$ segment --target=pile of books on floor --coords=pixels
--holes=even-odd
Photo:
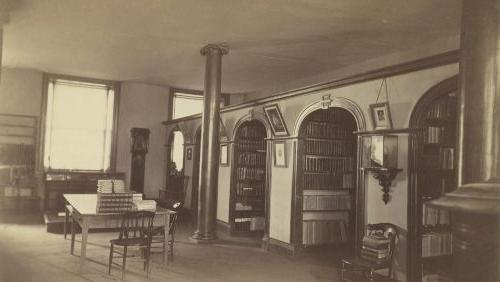
[[[374,233],[376,234],[371,234],[364,237],[362,242],[361,257],[368,260],[379,263],[387,260],[389,256],[390,252],[390,239],[386,237],[381,233]]]
[[[134,199],[133,203],[135,211],[136,210],[142,211],[140,210],[149,211],[155,211],[156,209],[156,201],[154,200],[136,200]]]

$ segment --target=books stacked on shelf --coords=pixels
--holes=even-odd
[[[347,128],[338,126],[338,125],[325,122],[310,121],[306,126],[305,131],[306,136],[312,136],[322,138],[344,138],[348,137],[351,133]]]
[[[239,127],[238,137],[244,139],[253,139],[262,138],[263,134],[265,137],[265,133],[266,132],[262,133],[262,128],[259,126],[251,125],[247,125],[240,128]]]
[[[452,254],[452,235],[449,231],[441,230],[434,231],[430,231],[422,234],[422,257],[430,257],[448,255]]]
[[[253,209],[252,205],[246,203],[236,202],[235,206],[235,210],[238,211],[249,211],[253,210]]]
[[[155,211],[156,209],[156,201],[154,200],[133,200],[134,209],[140,211],[144,210],[145,211]]]
[[[379,263],[387,260],[389,256],[390,252],[390,239],[386,237],[383,233],[375,233],[368,235],[364,236],[362,242],[362,246],[360,256],[365,259]]]
[[[431,119],[448,119],[454,116],[454,112],[456,111],[455,104],[451,103],[447,100],[443,100],[431,106],[426,115],[426,118]]]
[[[239,154],[238,159],[238,165],[247,166],[265,166],[266,156],[267,155],[256,152],[247,152],[244,154]]]
[[[322,155],[333,156],[351,156],[353,153],[354,147],[352,143],[343,141],[336,140],[332,140],[326,141],[325,140],[319,141],[305,140],[305,153],[308,154]]]
[[[441,168],[446,169],[454,169],[454,149],[452,148],[442,148],[441,147],[439,156],[440,160],[439,162],[441,166]]]
[[[264,168],[252,167],[238,167],[236,170],[236,174],[237,180],[264,180],[265,175],[265,171]]]
[[[339,192],[340,193],[327,195],[322,194],[312,195],[304,194],[303,201],[303,210],[305,211],[310,210],[314,210],[318,211],[323,210],[346,210],[351,208],[351,195],[345,191],[345,193]]]
[[[133,199],[134,195],[133,191],[128,193],[97,193],[97,213],[111,213],[122,212],[132,210],[133,206]]]
[[[310,173],[312,174],[305,173],[303,177],[304,185],[305,189],[327,190],[342,189],[350,189],[354,188],[353,177],[353,173],[342,173],[334,174],[336,173],[324,174],[318,174]]]
[[[304,245],[315,245],[333,243],[342,243],[347,241],[348,237],[346,225],[347,225],[346,221],[342,220],[309,220],[303,221],[302,228],[302,237]]]
[[[338,171],[353,171],[355,162],[353,158],[347,157],[330,158],[326,158],[311,156],[306,155],[304,161],[304,167],[305,171],[312,172],[316,172],[327,171],[331,172]]]
[[[435,144],[442,143],[444,140],[445,127],[441,126],[429,126],[424,134],[424,139],[426,143],[431,144]]]
[[[264,230],[265,224],[265,218],[263,217],[248,217],[244,218],[235,218],[235,231],[260,231]]]
[[[423,225],[428,225],[432,226],[441,225],[449,225],[450,223],[450,212],[444,209],[440,209],[426,205],[424,202],[422,216],[423,216],[422,221]]]
[[[237,144],[237,148],[240,150],[245,151],[249,151],[264,150],[265,148],[265,141],[257,140],[239,140]]]
[[[264,183],[252,183],[238,182],[240,183],[236,183],[236,194],[239,196],[253,196],[255,197],[264,196]]]
[[[447,275],[443,273],[438,273],[426,271],[425,270],[422,276],[422,282],[453,282],[453,279]]]

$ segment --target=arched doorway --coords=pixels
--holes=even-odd
[[[315,110],[306,116],[300,125],[298,134],[297,163],[297,186],[295,207],[294,241],[297,246],[307,248],[311,247],[340,246],[353,249],[354,244],[356,219],[357,175],[356,171],[357,163],[357,140],[353,132],[358,130],[356,118],[350,111],[339,107],[331,107],[331,108]]]
[[[451,277],[451,260],[452,238],[449,212],[445,210],[440,210],[426,205],[427,202],[457,188],[457,162],[456,158],[458,121],[457,116],[458,111],[457,102],[458,77],[454,76],[439,83],[427,91],[416,104],[410,117],[410,127],[421,129],[419,133],[412,138],[409,149],[409,175],[408,212],[408,241],[413,243],[409,245],[408,274],[410,281],[422,281],[430,276]]]
[[[240,124],[236,131],[234,149],[234,163],[232,166],[232,178],[230,194],[230,202],[229,217],[230,233],[233,235],[253,235],[263,237],[266,226],[266,198],[267,184],[266,180],[267,152],[266,140],[267,134],[266,128],[263,123],[257,120],[249,120]]]
[[[184,202],[185,192],[184,160],[184,137],[181,131],[176,129],[170,133],[168,145],[168,154],[166,180],[166,194],[165,196],[167,200]]]

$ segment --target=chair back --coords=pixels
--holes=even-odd
[[[171,235],[175,234],[175,233],[177,222],[179,215],[179,210],[182,208],[183,204],[182,202],[174,202],[173,204],[172,202],[170,209],[176,213],[174,213],[170,214],[169,227],[169,234]]]
[[[388,223],[378,223],[374,224],[367,224],[367,236],[383,236],[389,240],[388,250],[388,254],[384,260],[388,263],[392,263],[392,261],[396,245],[396,240],[398,233],[397,228],[394,224]]]
[[[147,211],[128,211],[123,214],[121,223],[121,227],[119,237],[120,240],[126,240],[132,238],[141,238],[143,239],[152,234],[155,212]]]

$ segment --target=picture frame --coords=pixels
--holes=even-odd
[[[228,151],[228,144],[221,144],[220,147],[220,165],[223,166],[227,166],[229,165],[228,160],[229,160]]]
[[[192,160],[192,148],[187,148],[186,153],[186,159],[188,160]]]
[[[284,121],[283,117],[279,108],[277,104],[271,104],[273,105],[264,106],[263,109],[265,113],[267,119],[269,123],[274,136],[288,136],[289,134]]]
[[[393,127],[390,110],[389,105],[389,103],[385,102],[384,103],[380,103],[372,104],[368,107],[370,107],[370,112],[374,130],[392,129]]]
[[[275,141],[274,144],[274,151],[273,149],[274,157],[274,166],[277,167],[287,167],[286,147],[286,143],[283,141]]]

